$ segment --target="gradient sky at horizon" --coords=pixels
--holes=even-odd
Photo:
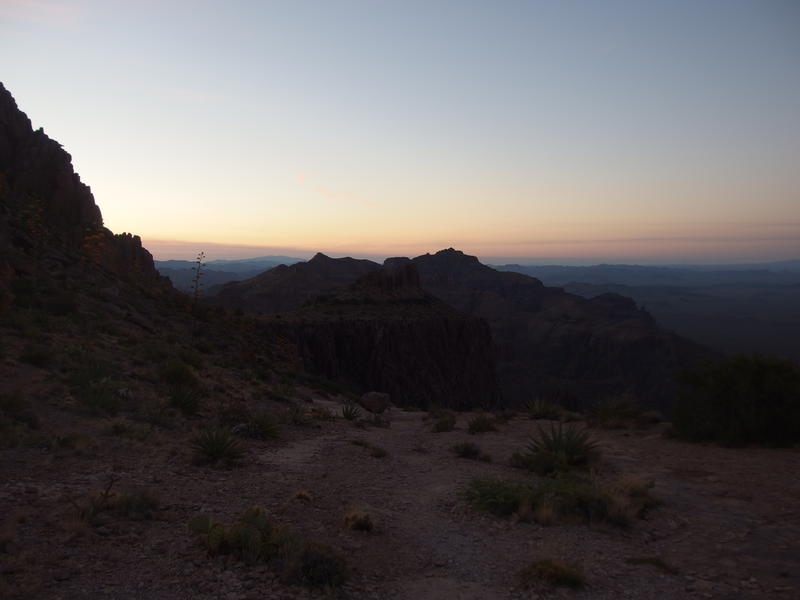
[[[362,256],[414,255],[452,246],[482,256],[589,262],[738,262],[798,258],[800,247],[800,2],[793,0],[558,1],[302,1],[268,2],[40,0],[0,0],[0,78],[32,121],[65,146],[83,180],[91,186],[109,229],[139,233],[157,258],[188,257],[206,243],[211,258],[274,253],[308,256],[311,251]]]

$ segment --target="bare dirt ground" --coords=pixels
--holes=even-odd
[[[24,447],[0,450],[0,513],[8,541],[0,557],[8,597],[142,599],[223,598],[233,600],[318,597],[479,600],[514,598],[797,598],[800,591],[800,449],[725,448],[690,444],[665,438],[657,431],[593,431],[603,450],[605,471],[639,475],[655,481],[653,493],[663,504],[629,529],[557,523],[546,527],[478,512],[466,504],[462,494],[471,478],[485,474],[522,479],[530,476],[507,465],[511,453],[523,447],[538,423],[518,416],[496,431],[472,436],[465,431],[469,415],[461,414],[456,431],[432,434],[426,413],[394,410],[391,427],[359,429],[340,417],[313,427],[283,426],[281,442],[247,442],[248,455],[241,467],[227,470],[193,465],[187,456],[188,433],[162,431],[141,442],[110,436],[108,420],[75,421],[87,435],[85,443],[65,450]],[[202,512],[228,522],[254,503],[265,507],[280,521],[343,551],[351,567],[351,578],[339,592],[314,591],[284,584],[265,566],[248,566],[229,557],[209,557],[186,528],[189,518]],[[76,520],[71,502],[101,488],[113,473],[118,489],[145,488],[158,494],[162,507],[153,521],[106,520],[94,528]],[[581,564],[589,583],[582,592],[540,586],[526,591],[518,586],[517,573],[533,559],[563,558]],[[343,516],[352,507],[370,512],[377,525],[371,533],[346,529]],[[488,463],[457,458],[449,448],[460,441],[474,441],[494,459]],[[671,575],[648,565],[628,565],[626,558],[658,557],[679,572]],[[374,459],[366,448],[350,443],[357,438],[386,449],[386,457]],[[317,397],[312,404],[340,411],[340,404]],[[294,498],[303,489],[312,500]]]

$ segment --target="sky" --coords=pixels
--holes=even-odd
[[[109,229],[139,234],[158,259],[189,257],[204,249],[209,259],[275,254],[306,257],[318,250],[334,256],[415,255],[448,247],[495,260],[507,257],[517,262],[752,262],[800,257],[800,2],[793,0],[418,1],[414,0],[232,1],[0,0],[0,78],[35,125],[64,145],[83,181],[90,185]]]

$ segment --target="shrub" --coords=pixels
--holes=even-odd
[[[509,516],[517,512],[524,504],[529,502],[534,490],[531,484],[524,482],[503,480],[491,477],[473,479],[468,486],[465,496],[467,502],[476,508],[490,512],[498,516]]]
[[[250,436],[261,440],[276,439],[280,438],[280,433],[277,421],[269,411],[261,410],[256,412],[250,417],[249,424],[252,426],[248,429]]]
[[[451,431],[455,429],[456,421],[456,416],[453,414],[448,412],[439,417],[434,423],[431,430],[435,433]]]
[[[190,368],[181,360],[175,357],[169,357],[162,365],[159,369],[159,377],[169,386],[180,386],[199,387],[199,382]]]
[[[222,461],[230,465],[239,461],[245,455],[241,445],[233,432],[227,428],[206,428],[197,433],[192,439],[191,444],[198,462],[205,463],[214,463]]]
[[[556,420],[560,418],[562,410],[561,407],[542,398],[536,398],[528,402],[526,406],[529,418],[534,420],[545,419]]]
[[[113,512],[118,516],[133,520],[148,520],[152,519],[159,506],[159,502],[157,498],[146,490],[142,490],[116,496],[113,501],[111,507]]]
[[[625,393],[607,399],[601,402],[591,411],[590,420],[593,423],[609,429],[626,427],[638,423],[642,412],[641,407],[636,399],[629,393]]]
[[[351,402],[346,402],[342,407],[342,416],[347,420],[352,421],[356,421],[360,418],[361,414],[359,407],[355,404]]]
[[[570,426],[566,427],[560,423],[551,425],[548,429],[540,427],[537,435],[531,439],[527,446],[527,454],[512,457],[512,461],[516,461],[516,466],[521,466],[542,475],[549,474],[558,471],[566,471],[574,467],[585,467],[599,458],[599,453],[596,442],[591,439],[589,433],[585,430]]]
[[[684,372],[679,378],[680,388],[674,408],[673,425],[678,436],[693,441],[714,441],[730,444],[763,443],[774,445],[785,445],[800,442],[800,365],[789,360],[753,354],[749,355],[738,355],[716,363],[709,363]]]
[[[172,407],[177,409],[187,416],[192,416],[196,415],[201,405],[203,395],[200,389],[194,386],[185,384],[178,384],[170,387],[169,392],[169,402]]]
[[[650,483],[632,485],[624,481],[604,487],[579,477],[563,474],[557,477],[544,479],[537,485],[532,483],[497,479],[492,477],[475,479],[470,482],[465,494],[467,501],[474,507],[501,516],[517,515],[519,519],[526,520],[532,516],[537,522],[547,525],[558,519],[576,519],[590,524],[603,523],[624,527],[630,525],[635,518],[641,518],[649,508],[657,504],[649,495]]]
[[[471,442],[464,442],[454,445],[451,449],[456,455],[462,458],[477,460],[481,454],[481,450],[479,446]]]
[[[313,587],[340,587],[346,580],[347,574],[346,560],[331,547],[327,545],[313,542],[307,542],[288,567],[286,577],[289,581]]]
[[[388,455],[388,452],[382,447],[371,444],[365,440],[361,439],[350,440],[352,444],[363,447],[369,450],[370,456],[377,458],[383,458]]]
[[[545,559],[533,562],[523,569],[519,574],[520,581],[523,587],[530,588],[535,581],[542,581],[553,586],[561,586],[576,589],[584,587],[586,583],[585,577],[578,565],[570,564],[554,559]]]
[[[363,531],[368,532],[373,530],[374,524],[371,515],[364,511],[353,510],[346,514],[344,520],[346,526],[350,529],[357,531]]]
[[[117,383],[109,377],[105,377],[91,382],[78,391],[78,398],[83,406],[89,410],[92,414],[114,416],[119,412],[121,402],[118,394]]]
[[[296,402],[291,405],[289,412],[289,419],[294,425],[301,426],[310,425],[311,419],[303,405]]]
[[[485,414],[480,414],[471,419],[468,424],[468,433],[473,434],[482,433],[492,431],[496,431],[495,418]]]

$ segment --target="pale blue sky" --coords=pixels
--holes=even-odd
[[[162,240],[186,241],[189,255],[205,241],[221,258],[227,245],[263,246],[286,253],[320,250],[333,254],[378,255],[414,254],[452,245],[481,256],[556,257],[647,262],[755,260],[796,257],[800,248],[800,3],[794,0],[446,2],[442,1],[128,2],[77,0],[0,0],[0,78],[34,122],[66,147],[83,179],[90,184],[111,230],[138,232],[160,259],[178,254]]]

